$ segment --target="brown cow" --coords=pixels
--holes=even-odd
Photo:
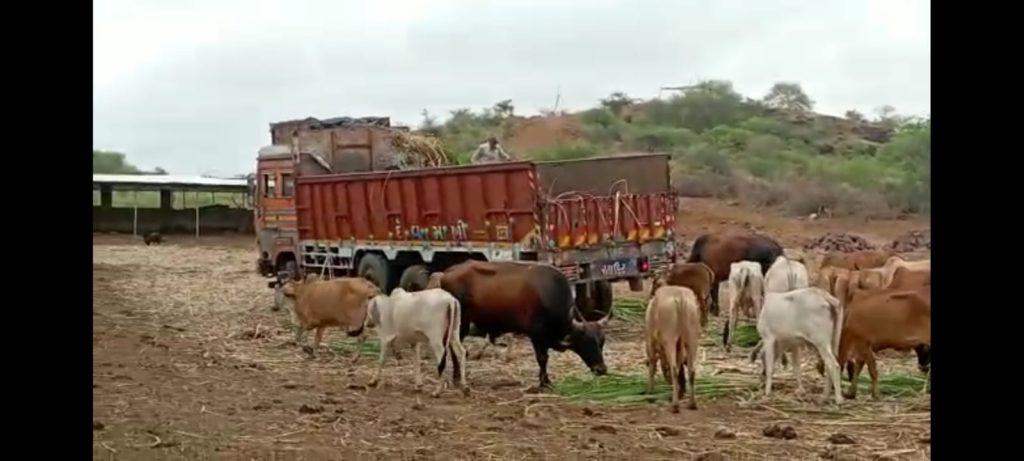
[[[821,270],[827,267],[837,267],[849,270],[859,270],[877,268],[882,267],[890,257],[894,255],[894,252],[885,250],[864,250],[849,253],[833,252],[828,253],[823,259],[820,265]]]
[[[717,316],[719,312],[718,285],[729,278],[731,264],[737,262],[746,260],[756,262],[761,266],[762,275],[764,275],[778,256],[784,255],[783,249],[779,243],[769,237],[757,234],[729,232],[722,234],[706,234],[697,238],[687,262],[692,263],[703,262],[711,269],[715,276],[711,289],[711,303],[710,312]]]
[[[857,377],[866,363],[872,381],[871,390],[873,398],[878,399],[878,372],[875,360],[875,352],[890,349],[902,351],[914,350],[917,354],[921,371],[927,372],[930,352],[930,288],[923,287],[916,290],[874,290],[861,292],[853,297],[846,315],[840,340],[838,360],[841,365],[853,362],[852,384],[846,398],[856,398],[857,388]]]
[[[365,279],[344,277],[328,280],[306,280],[286,282],[282,290],[285,296],[294,300],[293,307],[296,323],[296,343],[312,356],[318,348],[326,327],[344,327],[348,336],[359,337],[359,344],[352,362],[357,361],[362,343],[365,338],[362,334],[367,313],[367,305],[370,299],[379,294],[380,290],[371,282]],[[305,334],[312,329],[316,329],[313,348],[309,348],[305,343]]]
[[[700,307],[700,323],[702,327],[706,327],[710,306],[712,285],[716,276],[709,266],[703,263],[678,263],[671,266],[665,273],[656,275],[652,285],[651,298],[659,287],[665,285],[686,287],[692,290],[696,296]]]
[[[695,369],[700,339],[699,306],[698,298],[690,288],[678,286],[662,286],[655,291],[648,305],[645,313],[647,344],[647,355],[649,375],[647,393],[653,393],[656,370],[659,363],[666,380],[672,384],[671,409],[676,414],[679,410],[679,400],[686,392],[687,372],[691,386],[695,386]],[[691,390],[688,409],[696,409],[695,388]]]
[[[930,269],[926,270],[912,270],[905,267],[897,267],[894,272],[891,282],[886,288],[893,289],[914,289],[927,286],[930,286],[931,279],[930,275],[931,273]]]

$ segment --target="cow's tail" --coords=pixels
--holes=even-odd
[[[786,262],[787,266],[788,291],[791,291],[797,289],[797,283],[798,283],[796,271],[794,270],[791,262],[787,258]]]
[[[742,267],[737,278],[737,282],[734,286],[730,283],[729,304],[729,311],[727,314],[727,319],[723,331],[723,346],[728,345],[730,337],[730,330],[735,328],[735,324],[738,320],[738,316],[735,311],[737,308],[740,300],[740,296],[745,292],[748,275],[745,267]]]
[[[827,293],[823,293],[823,294],[829,305],[834,319],[834,325],[832,341],[833,353],[838,355],[841,334],[843,322],[844,310],[842,303],[835,297]],[[840,364],[841,367],[844,364]]]
[[[461,307],[458,300],[452,297],[450,302],[446,311],[445,328],[442,340],[443,348],[444,352],[442,354],[441,360],[438,366],[438,375],[441,376],[446,366],[447,357],[452,354],[450,345],[453,335],[459,335],[461,319]]]

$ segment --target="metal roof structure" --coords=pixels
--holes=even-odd
[[[244,192],[248,190],[248,184],[246,179],[235,179],[213,178],[198,176],[174,175],[131,175],[109,174],[93,174],[93,186],[107,185],[117,189],[144,190],[176,189],[191,190]]]

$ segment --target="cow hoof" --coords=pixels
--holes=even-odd
[[[375,388],[378,387],[379,383],[380,382],[376,379],[372,379],[374,380],[369,381],[367,385],[367,387],[371,388]]]
[[[471,395],[471,391],[469,387],[462,387],[462,392],[465,397],[469,397]]]
[[[698,408],[696,404],[695,403],[691,403],[688,405],[688,409],[693,410],[697,410]]]
[[[680,411],[679,405],[677,404],[672,404],[670,409],[672,413],[679,413]]]
[[[842,394],[843,397],[850,400],[854,400],[856,399],[856,395],[852,393],[846,392]]]
[[[314,351],[312,347],[308,345],[304,345],[303,347],[302,345],[302,351],[312,356],[314,355]]]

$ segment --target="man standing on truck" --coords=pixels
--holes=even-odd
[[[480,144],[472,155],[470,160],[472,164],[492,163],[510,161],[511,157],[500,146],[496,137],[490,136],[484,143]]]

